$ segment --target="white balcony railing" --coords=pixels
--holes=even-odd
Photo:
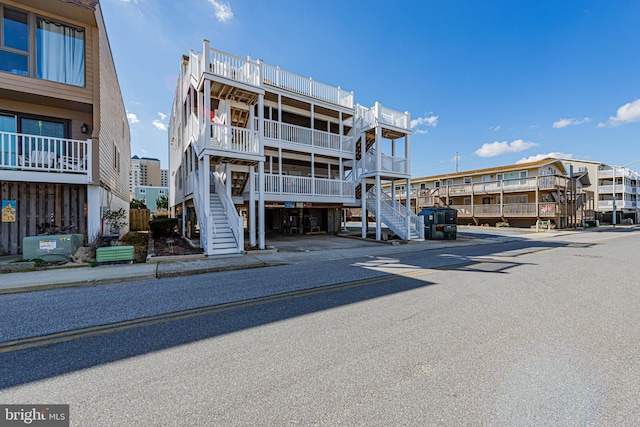
[[[259,64],[255,61],[234,56],[212,48],[210,48],[208,54],[207,60],[208,68],[204,68],[212,73],[226,78],[232,80],[255,86],[260,86],[260,75]]]
[[[5,169],[25,171],[52,172],[83,174],[88,175],[88,181],[91,181],[91,140],[76,140],[8,132],[0,132],[0,169]]]
[[[211,138],[206,148],[211,148],[228,151],[236,153],[249,154],[260,154],[260,148],[258,132],[253,130],[210,122],[211,132]]]
[[[540,217],[556,217],[564,211],[562,205],[557,203],[515,203],[499,205],[501,204],[465,205],[451,205],[451,207],[457,210],[459,217],[475,217],[498,218],[502,217],[507,218],[525,217],[529,218]]]
[[[616,209],[635,209],[636,205],[636,201],[626,200],[616,200]],[[598,210],[613,210],[613,200],[602,200],[597,202],[597,206]]]
[[[273,174],[265,174],[265,193],[272,195],[292,195],[315,196],[325,196],[355,198],[355,185],[353,181],[319,178],[303,177]],[[257,176],[256,178],[256,188],[257,186]]]
[[[245,59],[211,48],[208,41],[204,42],[205,55],[191,53],[188,73],[197,80],[204,71],[238,82],[258,87],[267,84],[281,88],[292,92],[346,107],[353,108],[353,93],[307,78],[294,74],[249,58]]]
[[[369,108],[358,106],[357,114],[362,122],[362,127],[373,127],[379,124],[385,124],[404,129],[410,129],[409,117],[407,113],[394,110],[383,106],[379,103],[376,103],[373,107]]]
[[[403,157],[392,156],[381,154],[381,164],[376,166],[377,157],[376,153],[366,153],[365,162],[365,170],[370,172],[375,171],[390,172],[402,174],[408,174],[407,162],[407,158]]]
[[[316,81],[310,78],[306,78],[289,72],[284,71],[279,68],[263,64],[264,83],[275,86],[297,93],[350,108],[353,108],[353,93],[348,92],[337,87],[330,86]]]
[[[337,151],[352,152],[353,149],[352,138],[324,131],[317,130],[313,130],[303,127],[270,120],[264,120],[264,137],[273,140],[333,150]]]

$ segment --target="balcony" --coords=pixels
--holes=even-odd
[[[366,153],[365,162],[365,167],[366,173],[373,172],[386,172],[399,175],[409,175],[407,158],[405,157],[392,156],[381,154],[380,156],[381,163],[377,166],[377,157],[376,153]]]
[[[540,190],[550,190],[568,185],[568,179],[560,176],[541,176],[534,177],[474,183],[449,185],[442,188],[441,194],[447,194],[448,191],[449,196],[457,196],[477,194],[491,194],[511,192],[524,192]]]
[[[353,154],[353,143],[351,138],[332,133],[279,122],[270,120],[264,120],[264,137],[276,143],[283,143],[290,144],[290,148],[297,150],[302,150],[306,151],[311,149],[311,147],[322,150],[337,151],[344,153]]]
[[[288,91],[297,94],[349,108],[353,108],[353,93],[307,78],[282,70],[278,67],[271,66],[249,58],[244,59],[209,47],[209,42],[205,41],[203,47],[205,54],[191,52],[185,80],[193,78],[198,82],[201,73],[205,71],[217,76],[246,85],[261,88],[265,85],[277,87]],[[188,86],[184,86],[182,91],[185,92]]]
[[[202,148],[210,156],[214,159],[223,160],[233,159],[236,160],[242,160],[248,164],[254,164],[262,160],[262,154],[258,132],[254,130],[210,122],[210,137],[206,144]]]
[[[355,185],[353,181],[333,179],[304,177],[273,174],[264,174],[264,188],[266,199],[277,200],[298,200],[311,201],[316,200],[342,202],[351,201],[355,201]],[[258,178],[256,175],[256,189],[257,187]],[[302,198],[296,196],[303,196]]]
[[[91,182],[91,140],[76,140],[8,132],[0,132],[0,172],[4,178],[25,181],[35,181],[85,184]]]
[[[636,206],[636,202],[628,200],[616,200],[616,209],[619,210],[626,209],[630,209],[635,210]],[[609,211],[613,210],[613,200],[602,200],[597,202],[597,209],[600,211]]]
[[[373,108],[369,108],[358,106],[358,116],[363,120],[363,128],[371,128],[377,125],[387,125],[403,129],[410,129],[409,117],[407,113],[394,110],[383,106],[379,103],[376,103]]]
[[[512,204],[487,204],[471,206],[472,205],[451,205],[452,208],[457,209],[459,217],[498,218],[534,218],[538,217],[545,218],[553,218],[564,213],[564,206],[557,203],[517,203]]]

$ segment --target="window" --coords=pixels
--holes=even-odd
[[[140,194],[146,194],[146,189],[142,188],[140,188],[139,191]]]
[[[440,181],[436,181],[435,184],[435,188],[439,188],[441,184],[441,183]]]
[[[79,86],[84,86],[84,59],[84,30],[68,26],[42,18],[37,19],[37,77],[48,80]]]
[[[472,178],[470,177],[464,177],[463,182],[465,184],[471,184],[472,180]]]
[[[120,172],[120,151],[115,141],[113,143],[113,168],[118,172]]]
[[[27,13],[18,10],[7,8],[2,8],[2,32],[0,38],[0,70],[17,74],[26,75],[30,74],[28,64],[29,60],[28,51],[28,34]]]
[[[420,189],[426,189],[426,183],[420,183]]]
[[[85,83],[85,33],[84,29],[71,26],[29,13],[6,7],[0,7],[1,22],[0,31],[0,71],[8,72],[72,85],[84,87]],[[35,64],[35,71],[30,68],[30,63]]]
[[[446,185],[449,186],[453,185],[453,179],[449,179],[446,181]]]

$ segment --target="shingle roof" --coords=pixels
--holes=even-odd
[[[99,0],[61,0],[64,2],[76,5],[85,8],[93,10],[95,10],[97,5],[99,4]]]
[[[411,179],[411,182],[418,182],[428,180],[448,179],[452,178],[465,177],[476,175],[491,173],[498,173],[506,171],[519,170],[541,167],[549,164],[558,163],[562,169],[562,173],[567,173],[560,159],[552,158],[546,158],[538,161],[500,166],[489,168],[466,171],[461,172],[416,178]]]

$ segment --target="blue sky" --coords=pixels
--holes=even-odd
[[[456,152],[460,171],[510,164],[546,154],[623,165],[640,159],[640,2],[635,0],[492,1],[460,0],[385,1],[203,0],[100,0],[131,128],[132,155],[158,157],[167,169],[167,127],[182,54],[202,50],[202,39],[210,40],[211,46],[237,56],[263,59],[267,64],[354,92],[356,103],[370,107],[377,101],[390,108],[412,113],[411,155],[413,177],[456,172]]]

